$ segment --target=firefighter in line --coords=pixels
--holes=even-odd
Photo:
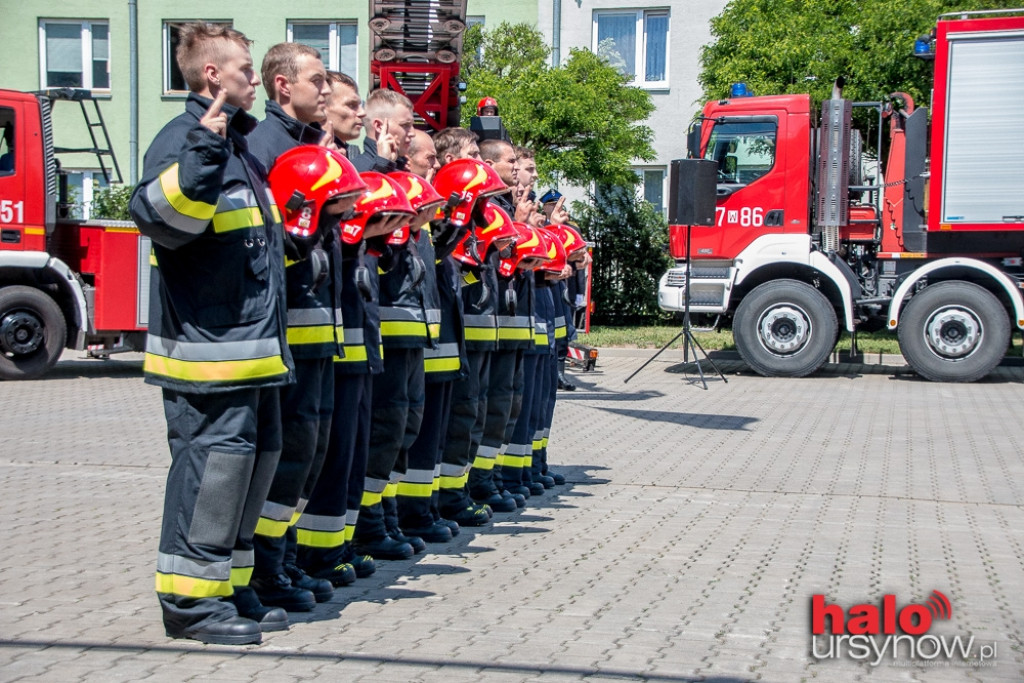
[[[362,233],[350,227],[359,223],[352,221],[348,232],[341,232],[341,309],[344,328],[339,335],[343,342],[343,352],[334,358],[335,396],[327,458],[304,511],[296,523],[299,565],[310,575],[330,581],[335,587],[349,585],[376,572],[376,566],[372,556],[355,553],[351,543],[361,503],[369,443],[372,376],[383,371],[376,291],[377,258],[367,253]],[[344,73],[328,71],[331,92],[325,111],[335,137],[335,146],[347,153],[350,144],[362,134],[365,113],[356,82]]]
[[[385,174],[395,170],[405,170],[408,147],[413,137],[414,123],[412,102],[402,94],[389,89],[377,89],[370,93],[366,100],[364,121],[366,136],[361,154],[350,154],[350,159],[359,171],[373,171]]]
[[[494,469],[511,413],[517,371],[521,372],[521,356],[518,352],[527,346],[532,336],[532,321],[517,314],[517,292],[511,277],[497,276],[501,257],[509,258],[511,246],[499,245],[498,249],[486,255],[494,272],[496,321],[498,340],[491,354],[487,375],[481,377],[481,395],[476,429],[480,432],[479,440],[474,439],[474,458],[468,481],[469,495],[475,502],[488,504],[494,511],[509,512],[525,505],[526,496],[508,491],[496,479]],[[515,213],[513,193],[518,186],[519,163],[514,147],[506,141],[490,139],[479,143],[482,160],[492,167],[509,189],[489,200],[502,210],[501,219],[511,224],[510,214]]]
[[[293,380],[292,360],[286,343],[284,238],[261,164],[249,154],[246,137],[257,124],[246,112],[253,106],[258,79],[245,35],[229,27],[194,22],[181,26],[175,58],[190,89],[184,112],[165,126],[145,153],[143,175],[131,198],[130,211],[141,232],[153,240],[149,326],[144,365],[146,381],[161,387],[172,459],[167,480],[155,583],[167,636],[211,643],[240,645],[261,642],[261,632],[288,628],[287,615],[279,608],[265,608],[256,601],[237,600],[249,582],[253,564],[252,537],[278,462],[281,446],[279,389]]]
[[[280,203],[290,201],[292,190],[305,194],[292,210],[286,209],[286,269],[289,345],[296,366],[296,382],[281,391],[283,447],[277,471],[257,526],[255,541],[255,566],[251,585],[263,604],[282,607],[289,611],[311,611],[317,602],[329,601],[334,592],[329,582],[308,577],[295,565],[294,544],[288,553],[289,537],[295,534],[293,523],[304,507],[310,491],[325,457],[332,413],[334,393],[332,359],[338,351],[336,311],[340,294],[340,252],[331,230],[319,230],[320,206],[314,206],[308,188],[295,188],[297,167],[278,169],[274,164],[283,153],[301,145],[330,144],[334,135],[324,131],[326,101],[331,89],[318,51],[300,43],[278,43],[268,50],[262,62],[261,75],[268,97],[265,118],[249,136],[251,152],[271,171],[271,188]],[[350,164],[345,163],[349,198],[346,209],[351,207],[364,185]],[[339,162],[328,157],[323,168]]]

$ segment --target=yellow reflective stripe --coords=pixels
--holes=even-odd
[[[244,228],[259,226],[263,225],[262,216],[258,207],[245,207],[238,209],[230,210],[216,213],[213,218],[213,223],[214,231],[218,233],[222,233]]]
[[[495,464],[495,458],[490,458],[479,455],[475,457],[472,467],[477,469],[489,471],[492,470]]]
[[[270,207],[271,209],[271,213],[273,218],[276,223],[281,223],[282,221],[281,215],[277,205],[272,203]]]
[[[543,444],[542,439],[536,439],[532,441],[532,448],[534,451],[539,450],[543,447]]]
[[[288,345],[294,345],[332,343],[335,341],[335,333],[333,325],[320,325],[316,326],[308,326],[288,327],[286,334]]]
[[[498,465],[505,467],[522,468],[524,465],[524,460],[523,456],[506,455],[498,455],[496,459]]]
[[[468,473],[457,477],[443,475],[439,477],[441,489],[461,488],[465,486],[468,481]]]
[[[458,371],[461,367],[461,360],[457,357],[452,358],[425,358],[424,363],[424,368],[426,373],[437,372],[443,372]]]
[[[343,529],[338,531],[314,531],[298,528],[297,531],[297,541],[299,545],[308,547],[321,548],[335,548],[341,546],[347,539],[347,530]]]
[[[432,339],[436,339],[440,337],[441,329],[441,323],[430,323],[428,326],[428,330]]]
[[[382,496],[385,497],[393,498],[397,495],[398,483],[396,482],[389,482],[385,487],[384,491],[382,492]]]
[[[161,189],[166,200],[173,209],[184,216],[198,220],[209,221],[215,215],[216,205],[192,200],[183,194],[180,188],[178,175],[179,165],[176,163],[160,174],[159,179]]]
[[[467,272],[463,277],[463,281],[467,284],[473,284],[480,281],[472,272]]]
[[[270,377],[287,373],[287,369],[280,356],[272,356],[258,359],[215,361],[189,361],[174,359],[146,352],[143,371],[153,374],[189,381],[229,381]]]
[[[380,503],[382,498],[382,494],[378,492],[377,493],[364,490],[361,501],[361,506],[368,507]]]
[[[367,351],[365,346],[360,345],[358,346],[344,346],[343,348],[345,355],[344,357],[335,356],[333,361],[337,363],[354,362],[365,362],[368,357]]]
[[[289,526],[288,522],[270,519],[265,517],[260,517],[258,521],[255,533],[262,536],[272,538],[279,538],[284,536]]]
[[[403,482],[399,482],[397,492],[398,496],[429,498],[432,494],[434,487],[433,482],[426,484]]]
[[[556,339],[561,339],[567,337],[567,328],[562,327],[555,329],[555,335],[554,335]]]
[[[231,596],[232,592],[232,581],[203,579],[182,575],[157,572],[155,580],[156,592],[194,598],[221,597]]]
[[[382,320],[380,326],[380,332],[383,337],[405,336],[422,337],[426,337],[427,329],[425,323],[418,321],[398,321]]]
[[[528,340],[533,337],[533,333],[532,329],[526,328],[515,328],[503,327],[498,329],[498,339],[515,340]]]
[[[545,436],[542,440],[542,444],[541,448],[545,448],[547,447],[549,442],[549,438]]]
[[[466,327],[464,330],[464,338],[468,341],[497,341],[497,330],[493,328],[476,328]]]
[[[154,267],[159,265],[158,264],[157,259],[155,253],[151,250],[149,257],[149,264]]]
[[[523,466],[524,468],[532,466],[533,457],[531,453],[530,455],[523,456]]]
[[[253,567],[249,567],[235,568],[231,568],[231,584],[234,586],[249,586],[253,572]]]

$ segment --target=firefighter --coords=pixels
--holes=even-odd
[[[380,275],[379,305],[381,338],[384,349],[384,372],[374,378],[371,435],[363,504],[355,531],[354,541],[356,550],[382,559],[403,559],[426,549],[425,541],[417,536],[405,536],[399,528],[397,505],[398,483],[406,473],[408,450],[419,431],[424,405],[423,348],[433,347],[440,311],[428,309],[424,283],[427,267],[417,246],[421,239],[419,218],[425,222],[442,201],[434,192],[427,193],[428,184],[421,177],[395,170],[387,179],[408,199],[411,213],[407,223],[388,240],[395,252],[394,265],[389,271]],[[414,231],[408,223],[416,224]]]
[[[477,108],[477,116],[498,116],[498,104],[495,98],[488,96],[479,100]]]
[[[377,89],[370,93],[366,101],[365,129],[366,135],[361,153],[349,155],[358,171],[373,171],[383,173],[406,169],[406,155],[413,136],[413,106],[411,101],[400,93],[387,89]]]
[[[494,232],[483,232],[474,227],[461,239],[450,257],[457,260],[463,273],[461,296],[464,313],[464,335],[466,350],[465,378],[454,383],[448,426],[443,440],[439,487],[439,509],[441,517],[462,525],[482,526],[490,520],[490,509],[471,501],[466,485],[471,462],[481,438],[483,414],[479,409],[486,382],[490,352],[496,347],[497,337],[495,297],[497,288],[494,268],[485,258],[495,236]],[[486,226],[482,214],[487,197],[507,191],[507,187],[490,166],[475,159],[459,159],[442,166],[435,188],[442,197],[453,197],[458,203],[448,207],[448,221],[455,226]]]
[[[327,71],[327,77],[331,92],[327,100],[325,111],[326,118],[334,137],[334,144],[344,156],[349,157],[349,144],[361,136],[364,129],[364,118],[366,113],[358,89],[357,83],[348,75],[335,71]]]
[[[408,149],[407,166],[408,171],[417,175],[431,182],[440,166],[433,140],[426,132],[416,129]]]
[[[292,155],[279,167],[275,161],[298,146],[333,142],[333,136],[320,129],[326,118],[326,103],[331,91],[318,51],[300,43],[280,43],[271,47],[263,59],[261,74],[268,96],[265,118],[250,136],[250,151],[271,170],[271,186],[280,210],[288,216],[285,225],[289,246],[286,272],[288,312],[288,340],[296,368],[296,383],[282,390],[282,424],[284,445],[275,477],[256,530],[254,571],[251,585],[263,604],[280,606],[290,611],[310,611],[317,602],[329,601],[333,594],[330,582],[305,575],[295,563],[295,519],[303,510],[326,454],[334,397],[332,360],[339,350],[334,328],[342,323],[336,317],[340,295],[340,249],[330,228],[321,231],[319,223],[328,190],[345,199],[348,210],[365,186],[347,160],[335,155],[308,150]]]
[[[345,335],[344,356],[335,359],[336,381],[336,405],[328,451],[341,454],[321,473],[304,512],[297,522],[300,566],[312,576],[327,579],[335,585],[348,585],[358,576],[368,576],[376,570],[373,556],[355,554],[353,539],[359,516],[369,495],[379,507],[380,492],[364,492],[370,440],[373,377],[383,371],[377,301],[379,289],[378,270],[390,270],[392,257],[387,241],[396,228],[412,214],[406,197],[383,174],[365,171],[360,176],[368,186],[350,215],[343,216],[339,231],[344,255],[343,272],[344,289],[359,297],[358,302],[348,295],[342,298]],[[352,453],[350,460],[341,456]]]
[[[244,34],[224,26],[193,22],[180,28],[176,59],[190,89],[184,112],[162,128],[146,153],[142,178],[131,196],[130,211],[141,232],[153,243],[149,325],[144,365],[146,381],[162,388],[172,461],[167,480],[155,583],[167,636],[223,644],[260,643],[262,631],[287,629],[287,615],[279,608],[266,608],[255,601],[233,600],[249,582],[253,566],[252,537],[276,467],[281,447],[279,387],[293,380],[292,360],[287,347],[283,239],[261,164],[248,153],[246,136],[257,124],[249,114],[259,82]]]

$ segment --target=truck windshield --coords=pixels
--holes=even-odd
[[[8,175],[14,172],[14,110],[6,108],[0,108],[0,175]]]
[[[727,121],[715,124],[703,158],[713,160],[718,164],[717,180],[718,184],[743,185],[751,183],[769,172],[774,164],[777,127],[777,123],[762,121]]]

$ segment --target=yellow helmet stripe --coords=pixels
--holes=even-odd
[[[340,178],[343,172],[343,168],[331,154],[327,153],[328,168],[318,181],[310,188],[310,192],[314,192],[325,185],[335,181]]]

